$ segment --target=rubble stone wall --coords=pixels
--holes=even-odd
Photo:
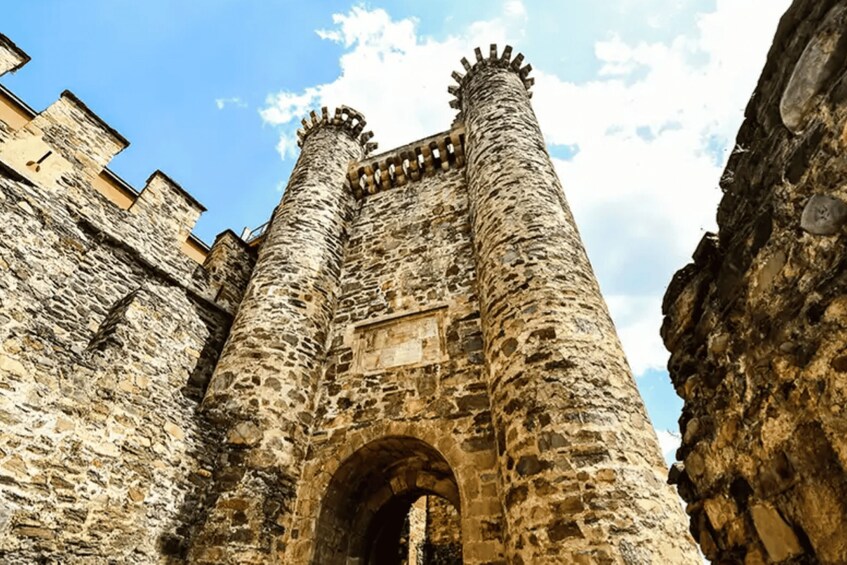
[[[426,523],[423,565],[462,565],[462,559],[461,550],[462,546],[461,531],[457,511],[447,500],[437,497],[426,497]]]
[[[692,533],[707,557],[721,563],[847,563],[847,254],[847,3],[843,0],[796,0],[783,18],[721,182],[724,195],[718,210],[719,234],[705,236],[694,254],[694,262],[677,272],[665,296],[663,336],[671,355],[669,367],[674,386],[685,403],[679,426],[684,438],[670,477],[688,504]]]
[[[313,418],[315,392],[324,361],[330,322],[336,304],[343,251],[355,199],[345,182],[348,164],[363,155],[362,142],[352,133],[349,119],[335,124],[325,121],[310,131],[283,197],[266,232],[255,268],[203,406],[226,434],[227,447],[218,466],[216,502],[202,533],[195,542],[191,560],[198,563],[262,563],[279,558],[286,548],[279,544],[288,531],[295,488],[309,440],[308,434]]]
[[[186,225],[186,215],[167,216],[173,207],[199,215],[195,201],[179,190],[160,201],[157,215],[146,215],[120,209],[91,186],[108,158],[127,144],[71,95],[67,94],[24,128],[14,131],[0,121],[0,472],[0,560],[4,563],[145,563],[182,558],[195,523],[200,519],[219,441],[217,430],[196,413],[253,263],[252,252],[222,237],[203,267],[181,253],[176,231],[161,229],[168,221]],[[35,159],[26,157],[26,149],[38,149]]]

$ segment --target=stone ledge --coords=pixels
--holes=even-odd
[[[69,100],[95,124],[99,126],[102,130],[108,134],[120,145],[122,150],[129,147],[130,143],[126,138],[93,111],[81,100],[73,93],[69,90],[64,90],[60,97]]]

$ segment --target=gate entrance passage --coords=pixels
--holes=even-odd
[[[410,511],[417,500],[424,496],[441,497],[460,513],[459,492],[455,477],[448,463],[441,454],[425,442],[409,437],[389,437],[371,442],[357,451],[343,462],[331,480],[323,499],[316,529],[317,537],[322,542],[316,547],[312,564],[341,563],[360,565],[400,565],[409,561]]]

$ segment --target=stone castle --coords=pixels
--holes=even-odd
[[[109,160],[129,143],[70,92],[39,113],[0,86],[0,563],[382,564],[691,564],[701,562],[694,542],[717,563],[845,563],[845,1],[797,0],[782,25],[722,185],[721,236],[708,236],[669,287],[662,332],[671,353],[671,378],[685,402],[684,438],[670,481],[688,503],[689,523],[667,477],[668,473],[529,102],[534,79],[512,47],[478,50],[449,88],[458,114],[449,130],[377,155],[362,114],[348,107],[311,113],[299,133],[301,152],[281,201],[267,226],[241,235],[224,231],[209,248],[191,230],[204,207],[173,180],[157,170],[140,192],[108,169]],[[18,69],[29,59],[19,47],[0,34],[0,74]]]

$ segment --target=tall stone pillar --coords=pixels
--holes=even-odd
[[[493,44],[487,58],[477,48],[474,66],[462,59],[467,75],[453,73],[459,85],[450,88],[466,128],[467,172],[492,415],[496,426],[504,512],[506,517],[506,550],[509,563],[696,563],[700,561],[685,526],[685,520],[679,501],[665,483],[666,471],[655,434],[649,421],[548,153],[530,102],[530,65],[521,68],[522,54],[511,60],[511,46],[499,57]]]
[[[202,405],[205,413],[226,431],[223,451],[214,482],[215,492],[207,520],[191,546],[190,561],[197,563],[279,563],[283,548],[277,546],[287,528],[314,408],[313,397],[325,353],[327,335],[337,296],[344,242],[355,199],[345,184],[348,165],[376,145],[367,142],[372,133],[361,133],[366,121],[357,111],[341,107],[330,117],[325,107],[320,117],[313,112],[300,134],[302,150],[261,247],[253,273]]]

